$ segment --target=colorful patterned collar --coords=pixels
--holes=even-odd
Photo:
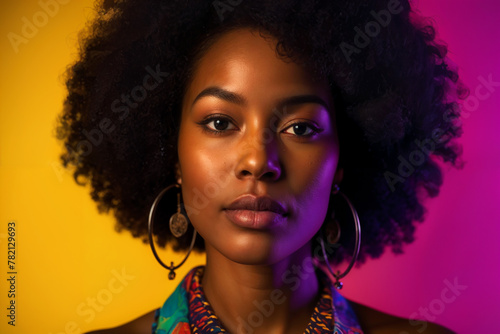
[[[201,280],[204,270],[204,265],[194,268],[189,272],[160,309],[156,310],[155,319],[152,328],[152,334],[194,334],[217,333],[227,333],[205,297],[201,284]],[[331,333],[346,334],[363,333],[352,309],[346,299],[337,292],[329,278],[321,269],[317,268],[316,272],[322,285],[322,290],[320,299],[314,310],[312,317],[304,333],[308,334],[317,333]]]

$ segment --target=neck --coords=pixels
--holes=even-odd
[[[309,322],[315,306],[319,298],[319,284],[314,271],[309,242],[300,249],[287,258],[277,263],[269,265],[247,265],[234,262],[226,258],[215,249],[207,247],[207,262],[202,281],[202,285],[207,299],[228,332],[240,334],[245,333],[303,333]]]

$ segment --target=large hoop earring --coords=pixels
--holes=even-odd
[[[335,195],[340,194],[345,200],[349,206],[354,219],[355,225],[356,236],[355,237],[355,243],[353,255],[349,264],[346,270],[342,274],[340,271],[334,272],[329,264],[325,249],[323,238],[320,238],[320,243],[322,250],[323,255],[327,268],[332,275],[335,279],[334,287],[339,290],[343,288],[343,283],[339,280],[346,276],[350,271],[354,265],[358,257],[360,248],[361,236],[361,228],[359,218],[357,212],[352,204],[345,194],[340,191],[339,186],[335,184],[333,188],[332,194]]]
[[[176,184],[172,184],[160,192],[160,193],[155,199],[150,210],[148,222],[148,234],[150,246],[156,259],[162,266],[170,271],[168,275],[169,280],[173,280],[176,277],[175,270],[182,266],[189,256],[194,246],[197,234],[197,230],[193,228],[194,232],[188,252],[184,258],[176,267],[173,262],[168,266],[161,260],[155,249],[153,237],[153,226],[154,216],[159,202],[165,193],[174,187],[178,189],[181,189],[180,185]],[[177,195],[177,212],[172,215],[169,222],[171,230],[175,237],[184,235],[187,226],[188,218],[180,211],[180,190]]]

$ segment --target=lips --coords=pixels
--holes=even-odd
[[[286,217],[286,211],[283,205],[269,197],[257,197],[253,195],[245,195],[238,198],[229,205],[224,211],[229,220],[242,227],[257,229],[262,229],[269,228],[278,224]]]

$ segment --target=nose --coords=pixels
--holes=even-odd
[[[237,177],[241,179],[249,177],[253,177],[257,180],[268,181],[274,181],[279,179],[281,175],[281,168],[279,160],[279,150],[277,140],[271,131],[264,130],[258,133],[245,135],[242,139],[241,144],[238,150],[238,161],[235,172]]]

